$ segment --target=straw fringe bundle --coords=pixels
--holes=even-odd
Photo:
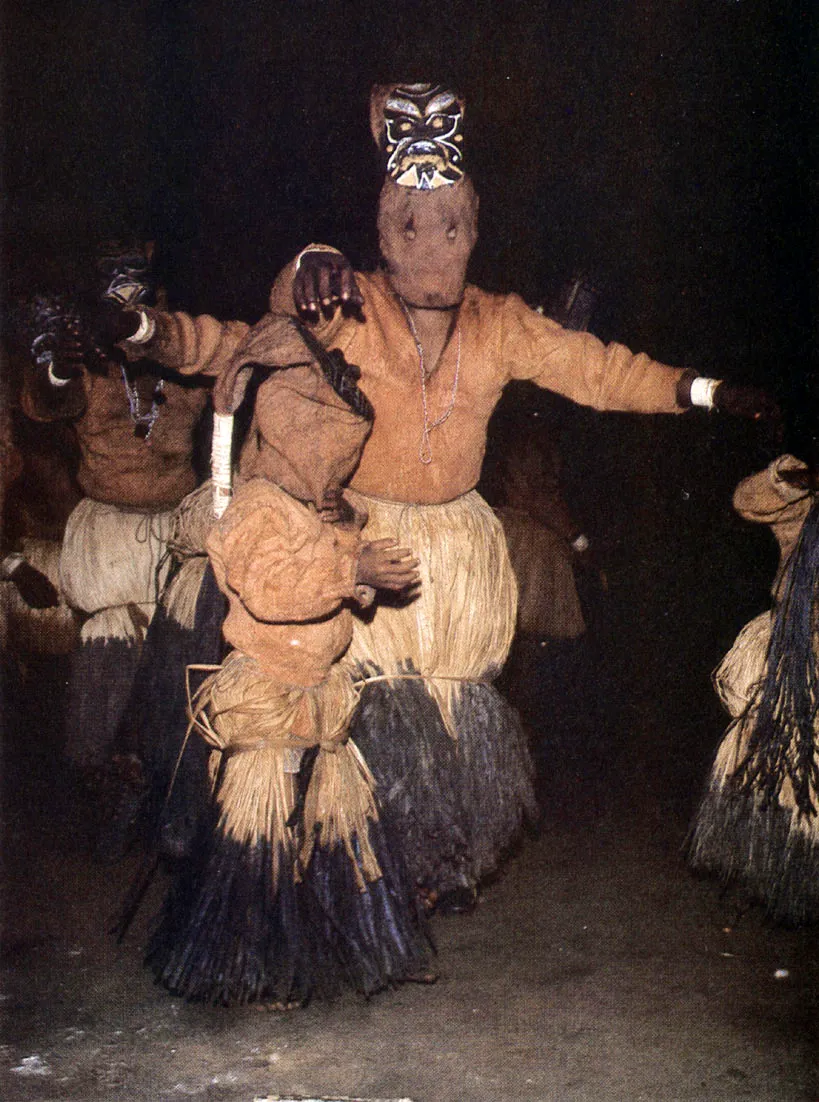
[[[786,777],[774,801],[766,801],[760,794],[739,792],[735,780],[738,768],[747,757],[751,727],[740,718],[730,725],[719,748],[706,792],[700,803],[687,845],[690,864],[694,869],[717,875],[726,884],[737,883],[762,904],[772,920],[789,925],[800,925],[819,921],[819,828],[816,817],[803,815],[797,806],[793,786]]]
[[[213,512],[212,481],[208,480],[184,498],[174,510],[168,540],[168,547],[178,558],[183,559],[189,556],[206,554],[206,537],[215,520]]]
[[[206,548],[207,535],[215,520],[212,507],[211,484],[209,480],[186,496],[172,512],[166,550],[176,565],[176,569],[170,570],[161,599],[166,614],[173,622],[188,630],[193,630],[198,599],[208,562]]]
[[[771,637],[772,617],[770,611],[765,611],[753,619],[740,630],[734,643],[713,673],[712,680],[717,694],[730,715],[735,718],[744,712],[757,692],[765,676],[767,652]]]
[[[196,693],[191,720],[218,757],[212,824],[187,871],[175,881],[148,957],[161,981],[184,996],[219,1003],[304,999],[315,987],[334,987],[342,970],[346,979],[367,993],[399,979],[424,956],[420,933],[412,918],[406,879],[388,851],[373,791],[373,778],[355,747],[344,739],[357,696],[348,676],[335,666],[315,689],[276,685],[249,657],[234,651]],[[306,726],[312,735],[301,739],[293,732]]]
[[[764,810],[766,803],[762,795],[747,796],[737,792],[735,783],[739,768],[747,758],[757,710],[753,710],[742,717],[738,718],[729,726],[718,749],[711,773],[711,787],[719,791],[726,791],[728,798],[751,798],[757,810]],[[819,846],[819,815],[804,815],[800,810],[791,777],[785,774],[776,795],[776,804],[787,817],[789,831],[801,834],[813,844]],[[814,785],[811,789],[812,798],[816,803],[818,794]],[[814,759],[819,769],[819,749],[814,753]]]
[[[369,839],[369,824],[379,822],[379,814],[374,794],[375,781],[354,743],[348,740],[333,753],[318,753],[304,807],[304,842],[300,856],[302,867],[308,867],[316,847],[330,851],[341,845],[345,850],[360,890],[364,890],[367,883],[381,878],[381,870]]]
[[[167,617],[182,628],[192,632],[194,628],[198,600],[209,561],[206,555],[197,555],[184,559],[176,571],[171,574],[161,598],[161,602]]]
[[[804,814],[799,807],[789,769],[784,771],[773,800],[758,791],[742,791],[739,781],[743,764],[747,762],[758,712],[758,703],[730,722],[716,753],[705,794],[698,808],[687,844],[689,862],[694,869],[718,875],[725,884],[736,881],[762,902],[772,920],[794,926],[819,920],[819,816]],[[819,772],[819,750],[814,749],[814,767]],[[814,785],[809,792],[815,804],[819,796]],[[787,748],[792,770],[794,748]],[[754,667],[749,661],[746,674]]]
[[[500,521],[479,494],[473,491],[449,503],[438,505],[397,504],[350,492],[357,506],[370,515],[362,534],[366,540],[394,537],[401,546],[409,547],[420,561],[421,583],[419,595],[406,605],[381,603],[375,617],[355,617],[353,641],[342,662],[358,671],[376,668],[385,675],[403,673],[409,667],[423,678],[427,689],[438,704],[449,733],[458,737],[453,715],[462,680],[492,680],[503,667],[514,635],[518,592]]]
[[[377,880],[381,874],[376,857],[367,844],[367,822],[378,820],[374,779],[355,747],[346,740],[350,719],[359,698],[346,672],[335,666],[316,688],[288,687],[274,683],[250,657],[233,652],[198,692],[192,720],[208,743],[226,757],[221,766],[217,799],[220,809],[219,831],[241,844],[254,843],[274,825],[274,837],[290,837],[290,828],[284,829],[294,810],[293,773],[297,773],[302,753],[311,746],[319,747],[303,809],[303,849],[299,858],[306,868],[316,845],[331,849],[340,843],[352,861],[359,861],[368,881]],[[259,777],[276,774],[276,814],[272,819],[270,802],[258,803]],[[293,730],[309,730],[309,738],[298,737]]]
[[[772,918],[791,924],[819,920],[819,670],[817,629],[819,550],[819,507],[815,503],[803,524],[796,547],[790,559],[779,602],[770,618],[769,641],[760,664],[759,657],[766,631],[762,617],[745,628],[746,650],[736,645],[727,668],[728,698],[739,711],[719,746],[706,794],[697,812],[690,842],[690,860],[694,867],[718,873],[727,881],[735,877],[755,896],[762,900]]]

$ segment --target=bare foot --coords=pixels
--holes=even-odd
[[[440,973],[433,969],[421,968],[416,971],[406,974],[403,978],[405,982],[428,985],[434,984],[438,981]]]

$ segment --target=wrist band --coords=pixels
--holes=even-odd
[[[714,393],[722,380],[704,377],[697,377],[692,380],[690,391],[690,399],[691,405],[709,409],[714,409]]]
[[[307,253],[331,253],[342,256],[341,251],[331,246],[315,243],[307,246],[299,253],[296,262],[294,274],[298,272],[300,268],[302,260]]]
[[[0,563],[0,579],[5,580],[10,579],[13,574],[25,560],[23,555],[18,552],[13,552],[6,556]]]
[[[47,374],[49,381],[54,387],[62,387],[67,385],[73,380],[70,378],[62,378],[54,374],[54,362],[52,358],[49,362]]]
[[[156,326],[155,320],[144,311],[137,311],[140,317],[140,323],[136,332],[131,336],[126,338],[129,343],[140,344],[147,343],[152,340],[155,334]]]
[[[232,468],[231,461],[232,439],[234,418],[232,414],[224,414],[214,413],[212,448],[211,455],[211,469],[213,500],[213,514],[218,518],[222,516],[229,504],[232,493]]]
[[[590,540],[586,535],[581,533],[571,541],[570,546],[579,553],[585,552],[590,547]]]

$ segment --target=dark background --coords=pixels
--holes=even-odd
[[[367,101],[371,83],[400,73],[441,74],[460,83],[468,98],[469,162],[482,198],[481,241],[474,265],[474,280],[491,289],[516,289],[532,302],[570,270],[581,266],[601,282],[617,336],[666,360],[692,359],[704,369],[772,375],[777,382],[806,367],[813,350],[812,312],[815,262],[815,5],[754,0],[570,0],[413,4],[291,0],[269,3],[205,0],[10,0],[5,5],[5,232],[10,272],[42,256],[76,249],[92,238],[129,229],[153,235],[162,245],[176,296],[191,308],[251,317],[263,310],[267,285],[278,267],[308,240],[330,238],[361,264],[373,260],[378,172],[368,128]]]
[[[753,427],[698,413],[681,419],[607,416],[549,408],[566,456],[567,493],[607,562],[614,587],[643,623],[660,622],[664,647],[684,649],[686,637],[706,673],[746,618],[764,607],[774,559],[771,540],[734,519],[729,500],[735,482],[788,446],[803,452],[815,409],[816,135],[816,5],[760,0],[572,0],[395,4],[335,0],[219,3],[214,0],[9,0],[4,8],[5,192],[5,289],[12,294],[63,277],[73,259],[101,237],[135,231],[156,238],[172,305],[252,320],[261,315],[275,271],[310,240],[330,241],[364,266],[376,262],[374,216],[380,176],[368,127],[368,91],[375,80],[436,75],[458,82],[467,96],[468,162],[481,196],[481,234],[471,277],[487,289],[516,290],[532,303],[543,302],[572,271],[587,271],[602,291],[593,327],[600,335],[707,374],[762,383],[776,392],[788,414],[788,438],[772,442]]]

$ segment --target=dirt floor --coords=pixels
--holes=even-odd
[[[88,858],[88,809],[71,789],[46,733],[52,704],[39,676],[37,692],[24,702],[24,722],[6,739],[5,903],[0,1096],[7,1101],[112,1100],[320,1098],[411,1099],[415,1102],[537,1102],[787,1100],[819,1100],[819,959],[815,931],[773,929],[755,907],[688,872],[680,853],[704,766],[703,747],[718,737],[722,720],[705,687],[695,708],[686,685],[674,687],[623,669],[609,669],[610,685],[626,676],[631,688],[613,694],[601,714],[578,722],[567,707],[541,746],[543,823],[538,834],[523,839],[472,915],[434,919],[441,979],[431,987],[407,985],[364,1002],[353,995],[286,1014],[189,1006],[154,986],[140,959],[149,916],[159,903],[163,884],[157,882],[122,945],[105,933],[134,865],[103,867]]]

